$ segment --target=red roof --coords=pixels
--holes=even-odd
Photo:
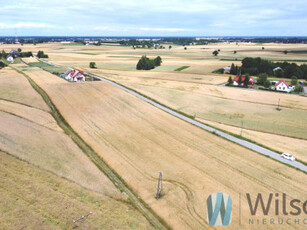
[[[254,84],[256,82],[251,78],[249,78],[249,82]],[[239,76],[236,76],[234,79],[234,81],[238,82],[239,80]],[[245,76],[241,76],[242,82],[242,84],[245,79]]]
[[[84,72],[83,71],[79,71],[79,70],[74,69],[72,70],[71,70],[70,74],[72,78],[78,77],[76,76],[79,74],[84,75]]]
[[[283,82],[287,87],[291,87],[289,85],[285,80],[282,80],[278,82],[275,86],[276,87]]]

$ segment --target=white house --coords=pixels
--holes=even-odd
[[[228,66],[223,68],[224,70],[224,74],[229,74],[231,69],[231,68],[232,67]]]
[[[12,63],[14,62],[14,58],[13,55],[8,55],[6,59],[8,61]]]
[[[282,80],[278,82],[275,86],[276,90],[279,91],[286,92],[288,93],[292,91],[294,87],[292,87],[286,82],[284,81],[286,80]]]
[[[78,70],[72,69],[68,70],[64,75],[64,78],[69,81],[76,82],[81,82],[85,81],[85,77],[84,72]]]

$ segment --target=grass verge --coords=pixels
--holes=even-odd
[[[181,71],[190,67],[191,66],[183,66],[181,67],[180,67],[174,70],[175,71]]]

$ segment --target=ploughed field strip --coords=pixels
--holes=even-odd
[[[45,91],[68,123],[77,134],[128,184],[130,188],[142,198],[162,219],[175,229],[205,229],[210,227],[206,221],[205,201],[209,194],[221,191],[225,192],[234,198],[233,209],[239,210],[238,193],[244,191],[255,196],[258,192],[265,194],[279,192],[285,192],[291,198],[297,198],[303,200],[307,186],[304,174],[286,166],[204,131],[170,115],[105,82],[92,82],[72,84],[44,71],[24,71],[28,76]],[[162,199],[156,200],[155,195],[159,172],[163,172],[165,194]],[[248,219],[243,219],[240,227],[238,212],[233,212],[233,220],[229,229],[248,228]],[[269,229],[294,229],[303,227],[294,225],[283,225],[279,226],[268,226]],[[242,213],[249,213],[249,209],[246,199],[242,196]],[[275,215],[270,213],[268,217]],[[256,217],[261,217],[258,213]]]

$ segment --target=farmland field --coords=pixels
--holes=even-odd
[[[2,199],[0,203],[0,224],[2,229],[77,229],[81,228],[81,224],[74,224],[72,220],[79,218],[93,210],[93,214],[86,220],[86,229],[153,229],[142,215],[129,205],[119,200],[115,200],[107,196],[86,189],[78,185],[23,161],[0,151],[0,163],[6,167],[0,167],[0,195]]]
[[[228,229],[263,229],[263,225],[249,225],[249,218],[277,218],[272,209],[267,217],[257,212],[255,217],[251,216],[245,193],[250,193],[254,199],[260,192],[266,197],[271,193],[286,193],[288,198],[305,200],[307,191],[306,174],[193,126],[164,112],[110,84],[101,81],[77,83],[71,83],[50,73],[62,72],[69,66],[118,82],[178,111],[185,113],[204,123],[244,137],[278,151],[291,153],[299,160],[307,162],[307,97],[224,86],[230,74],[213,74],[212,71],[233,64],[240,65],[243,57],[260,57],[274,61],[285,60],[300,64],[307,63],[307,44],[289,44],[221,43],[197,46],[189,45],[185,51],[183,46],[174,45],[172,49],[135,49],[117,44],[103,44],[99,46],[84,46],[80,44],[43,43],[35,45],[24,44],[21,50],[36,53],[41,49],[49,56],[48,61],[60,66],[56,72],[53,67],[29,59],[30,65],[20,64],[11,65],[32,80],[46,93],[69,126],[127,185],[154,213],[173,229],[219,229],[208,225],[206,218],[206,199],[211,193],[224,192],[233,198],[232,222]],[[57,228],[72,228],[66,221],[80,212],[82,203],[86,210],[95,209],[99,218],[94,216],[90,225],[108,229],[150,229],[149,223],[130,204],[126,194],[119,191],[78,146],[60,127],[52,116],[52,112],[38,93],[31,87],[26,77],[7,66],[0,71],[0,150],[29,163],[29,170],[43,171],[41,180],[36,174],[28,175],[26,166],[20,166],[26,180],[33,180],[33,186],[40,186],[42,191],[52,190],[49,200],[58,199],[63,194],[69,194],[70,204],[76,207],[62,217],[57,217]],[[25,204],[16,203],[14,210],[38,217],[38,223],[28,223],[34,226],[42,226],[45,216],[52,216],[50,221],[54,225],[54,213],[37,214],[41,207],[36,204],[34,212]],[[151,58],[161,55],[162,65],[149,71],[135,71],[137,61],[143,54]],[[9,200],[16,199],[17,193],[11,194],[3,187],[13,183],[4,176],[0,188],[0,193]],[[164,196],[160,199],[155,198],[159,173],[163,173]],[[266,229],[304,229],[305,225],[266,225]],[[13,166],[26,164],[2,152],[0,156]],[[9,226],[23,227],[8,212]],[[17,45],[1,45],[1,49],[8,51]],[[2,169],[14,177],[17,172],[10,168]],[[50,203],[44,201],[44,197],[38,194],[38,200],[46,203],[46,207],[51,207]],[[54,181],[44,181],[45,174],[52,175]],[[25,203],[30,199],[30,190],[25,190]],[[89,62],[96,62],[97,69],[89,69]],[[23,186],[21,177],[15,186]],[[219,49],[219,55],[215,57],[212,52]],[[60,188],[53,189],[56,183],[61,183]],[[116,212],[111,216],[112,204]],[[281,110],[276,110],[279,100]],[[97,206],[95,200],[103,200]],[[6,207],[0,205],[0,211]],[[111,220],[107,226],[105,220]],[[285,56],[284,50],[290,51]],[[81,189],[83,193],[74,192]]]
[[[224,140],[213,134],[206,132],[169,115],[107,83],[101,82],[95,82],[76,84],[63,83],[62,79],[43,71],[25,71],[25,73],[45,91],[71,126],[126,182],[151,208],[173,228],[178,229],[204,229],[209,227],[205,220],[205,200],[208,195],[217,191],[223,191],[234,197],[233,209],[238,211],[239,205],[237,198],[239,193],[243,191],[256,195],[255,191],[265,194],[284,191],[289,197],[303,200],[307,186],[304,173],[295,170],[237,145]],[[159,200],[155,199],[156,185],[159,171],[163,172],[165,196]],[[248,207],[246,199],[242,196],[242,212],[245,216],[241,228],[248,228]],[[228,229],[239,229],[239,219],[238,212],[233,212],[233,221]],[[277,229],[302,228],[302,226],[290,225],[280,225]],[[277,226],[269,226],[268,229],[273,229]],[[270,213],[269,218],[274,214]]]
[[[32,87],[23,75],[8,67],[0,71],[0,78],[1,82],[0,89],[2,98],[0,102],[0,163],[5,166],[0,169],[2,176],[0,180],[0,194],[4,201],[0,205],[0,227],[6,229],[74,229],[72,219],[94,209],[95,216],[88,222],[89,226],[107,229],[152,229],[148,221],[130,205],[126,195],[121,193],[114,185],[64,132],[51,115],[48,107],[42,98]]]

